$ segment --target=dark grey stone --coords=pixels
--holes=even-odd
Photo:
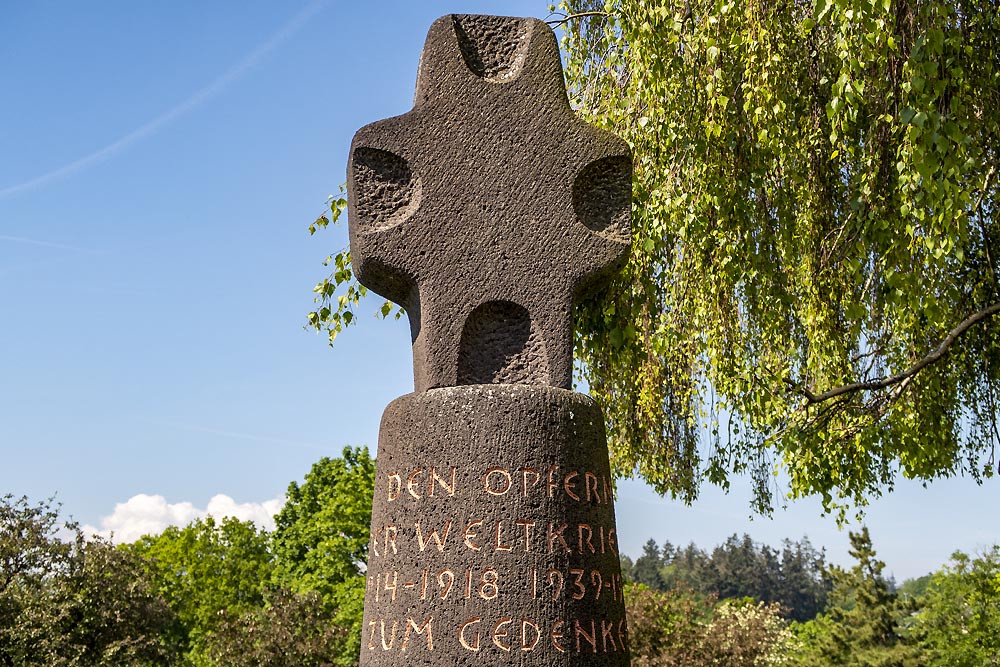
[[[628,667],[629,657],[607,446],[601,412],[592,399],[569,391],[572,367],[572,310],[575,300],[600,287],[625,257],[630,239],[631,157],[624,142],[577,119],[567,103],[554,33],[541,21],[487,16],[446,16],[431,26],[421,61],[413,111],[362,128],[354,138],[348,170],[352,257],[359,281],[407,308],[413,340],[415,393],[396,400],[385,411],[380,430],[361,657],[362,667],[417,665],[516,665]]]
[[[351,251],[356,274],[365,286],[405,307],[410,318],[416,390],[479,383],[539,384],[570,388],[572,370],[572,307],[588,291],[600,286],[622,262],[628,250],[631,189],[631,157],[626,143],[578,119],[568,105],[554,33],[537,19],[451,15],[437,20],[429,31],[420,64],[414,106],[410,112],[365,126],[354,136],[348,169]]]
[[[361,656],[361,667],[511,665],[627,667],[629,660],[611,482],[602,414],[591,398],[562,389],[527,385],[483,385],[436,389],[404,396],[387,406],[380,429]]]

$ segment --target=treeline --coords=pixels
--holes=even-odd
[[[61,522],[53,503],[0,497],[0,667],[328,667],[358,664],[374,467],[366,449],[345,449],[343,457],[318,461],[301,484],[291,483],[274,531],[264,531],[248,521],[203,519],[121,546],[82,534],[77,524]],[[780,552],[736,535],[711,551],[650,542],[635,562],[623,559],[624,572],[634,582],[624,589],[633,667],[746,667],[783,666],[982,667],[1000,664],[1000,547],[973,557],[956,552],[949,565],[926,577],[904,583],[898,590],[886,579],[867,530],[851,534],[853,567],[832,566],[807,540],[783,543]]]
[[[0,666],[9,667],[323,667],[358,664],[374,469],[367,449],[348,449],[341,458],[324,458],[314,465],[302,485],[292,482],[272,533],[237,519],[204,519],[117,547],[106,540],[83,535],[77,523],[62,523],[52,502],[33,503],[10,496],[0,497]]]
[[[680,587],[658,590],[637,582],[627,591],[626,602],[634,667],[707,667],[717,665],[732,667],[758,667],[769,665],[792,667],[986,667],[1000,664],[1000,546],[973,557],[957,551],[949,563],[939,571],[896,587],[883,573],[885,564],[878,559],[867,527],[850,535],[853,567],[847,568],[824,564],[814,571],[817,590],[826,590],[825,607],[815,617],[804,622],[790,621],[788,608],[777,600],[771,602],[735,595],[723,600],[719,591],[708,592],[712,574],[680,580]],[[732,538],[709,555],[692,546],[679,552],[666,549],[666,559],[660,551],[661,571],[682,562],[684,570],[694,563],[693,572],[713,573],[712,562],[729,563],[735,553],[743,554],[737,561],[763,563],[775,554],[745,538]],[[656,551],[654,542],[628,570],[634,576],[652,576],[652,568],[642,569],[640,561],[652,562]],[[804,552],[823,558],[806,543],[798,543]],[[757,584],[752,576],[743,582],[744,591]],[[786,543],[782,553],[795,552],[795,545]]]
[[[750,598],[768,605],[777,604],[785,616],[796,621],[808,621],[823,611],[832,584],[823,550],[816,550],[806,537],[797,542],[785,539],[780,550],[755,543],[746,533],[741,537],[735,534],[709,552],[691,544],[685,547],[676,547],[668,541],[660,548],[652,538],[644,545],[643,552],[633,563],[627,556],[622,558],[623,576],[656,591],[689,591],[702,596],[713,595],[720,599]]]

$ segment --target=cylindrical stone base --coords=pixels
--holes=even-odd
[[[367,579],[361,667],[484,665],[594,665],[623,667],[629,664],[620,567],[606,439],[601,411],[589,397],[554,387],[512,385],[474,385],[439,389],[403,396],[387,406],[381,422]]]

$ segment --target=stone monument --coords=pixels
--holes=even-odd
[[[568,104],[555,35],[536,19],[450,15],[430,27],[418,71],[414,108],[408,113],[363,127],[353,139],[348,168],[351,249],[356,275],[364,285],[407,308],[412,333],[415,392],[393,401],[384,412],[380,429],[361,656],[362,667],[406,665],[629,665],[629,658],[613,500],[603,416],[591,398],[571,391],[573,303],[601,288],[626,257],[630,240],[631,155],[625,142],[578,119]]]

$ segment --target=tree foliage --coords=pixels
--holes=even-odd
[[[692,502],[705,481],[728,488],[732,475],[750,474],[755,510],[769,513],[779,490],[793,498],[816,494],[839,515],[892,487],[896,474],[923,480],[963,473],[978,480],[993,474],[1000,402],[1000,229],[996,215],[1000,201],[1000,13],[995,0],[564,0],[550,23],[564,27],[564,66],[573,104],[588,121],[612,130],[631,143],[634,160],[632,257],[606,299],[584,304],[576,316],[578,370],[607,417],[613,467],[619,475],[640,475],[660,492]],[[308,324],[333,339],[350,322],[365,291],[354,279],[348,250],[327,259],[336,269],[315,288],[317,305]],[[309,227],[311,232],[337,221],[349,202],[331,196],[330,210]],[[783,491],[774,480],[782,471],[790,481]]]
[[[165,635],[180,656],[182,665],[193,667],[248,664],[354,665],[360,652],[361,620],[375,465],[365,448],[344,448],[342,459],[325,457],[314,464],[302,483],[290,483],[284,507],[275,518],[276,530],[272,533],[259,529],[251,522],[228,518],[218,521],[210,517],[142,538],[126,548],[141,558],[158,593],[166,600],[177,616]]]
[[[208,653],[216,665],[228,667],[333,667],[336,648],[343,644],[345,629],[339,626],[317,593],[298,594],[278,587],[265,593],[265,605],[238,614],[223,610],[216,629],[208,639]],[[350,664],[356,664],[357,656],[353,655]]]
[[[834,584],[827,613],[799,627],[800,648],[794,663],[803,667],[827,667],[837,665],[864,667],[923,667],[926,663],[926,655],[907,627],[907,621],[914,607],[899,599],[882,574],[885,564],[877,559],[867,527],[858,533],[850,533],[851,547],[850,554],[857,563],[849,570],[833,567],[831,573]]]
[[[276,528],[272,541],[276,562],[275,581],[297,593],[316,592],[337,623],[345,629],[339,664],[353,665],[360,652],[365,578],[364,574],[369,545],[375,465],[366,448],[344,448],[342,458],[323,458],[313,465],[303,484],[292,482],[289,486],[284,507],[276,517]]]
[[[808,621],[824,610],[830,585],[824,553],[813,548],[807,537],[798,542],[785,540],[780,551],[755,543],[746,533],[741,537],[735,534],[711,551],[704,550],[693,544],[677,548],[668,541],[660,548],[652,538],[643,546],[643,554],[634,561],[623,562],[623,573],[630,580],[657,591],[689,591],[703,597],[713,596],[720,599],[750,599],[779,606],[783,616],[796,621]]]
[[[342,458],[323,458],[314,464],[302,484],[293,482],[289,485],[284,506],[275,518],[276,527],[273,539],[274,551],[280,563],[278,576],[326,596],[333,596],[335,586],[362,573],[367,558],[375,469],[375,463],[365,448],[345,448]]]
[[[110,664],[125,667],[149,667],[168,664],[174,655],[165,636],[174,616],[166,601],[156,594],[139,558],[100,539],[85,540],[76,523],[59,521],[57,508],[47,501],[36,504],[7,495],[0,498],[0,665],[7,667],[103,667]]]
[[[995,546],[978,557],[973,558],[961,552],[956,552],[952,557],[952,563],[931,577],[925,597],[921,601],[921,609],[917,616],[917,628],[929,653],[928,666],[933,667],[988,667],[1000,665],[1000,547]]]
[[[203,666],[212,664],[207,652],[209,639],[217,627],[223,613],[237,615],[249,612],[263,605],[265,587],[272,576],[273,566],[266,533],[258,530],[253,523],[230,518],[218,522],[212,517],[196,520],[184,527],[171,526],[158,535],[145,536],[128,547],[130,551],[142,558],[159,594],[166,600],[176,615],[176,622],[167,635],[186,665]]]
[[[583,375],[608,418],[614,466],[620,473],[638,473],[660,491],[693,501],[703,480],[726,486],[731,475],[748,472],[755,483],[755,506],[764,512],[772,507],[775,469],[785,469],[791,497],[819,494],[828,508],[862,502],[892,484],[897,470],[919,480],[965,472],[976,478],[993,473],[1000,385],[1000,228],[996,215],[1000,194],[996,172],[1000,147],[1000,12],[995,1],[964,0],[783,0],[776,2],[713,0],[570,0],[562,3],[566,73],[574,104],[587,120],[616,132],[631,144],[635,155],[632,258],[605,302],[588,304],[579,314],[577,351]]]
[[[202,520],[118,548],[99,538],[84,539],[75,523],[62,523],[50,502],[34,504],[7,496],[0,498],[0,667],[102,667],[109,664],[129,667],[356,666],[363,591],[360,575],[344,568],[339,584],[319,576],[323,559],[299,570],[282,563],[272,535],[249,522]],[[626,574],[650,577],[663,591],[632,583],[624,589],[633,664],[637,667],[752,665],[883,667],[986,667],[1000,663],[1000,546],[973,558],[956,551],[949,566],[894,591],[866,531],[851,535],[854,568],[825,567],[823,554],[807,542],[784,542],[781,552],[734,535],[713,550],[648,542],[634,565],[625,557]],[[370,484],[353,484],[371,473],[366,450],[346,450],[344,459],[322,459],[302,483],[287,526],[334,525],[323,508],[342,506],[348,515],[370,500]],[[784,601],[805,580],[807,604],[828,579],[835,582],[823,614],[807,622],[789,625],[797,610]],[[351,538],[316,543],[329,563],[359,563],[365,549]],[[318,535],[321,531],[292,531],[285,536]],[[349,534],[353,524],[348,521],[337,529]],[[325,596],[316,590],[320,582],[327,586]],[[286,553],[301,553],[285,542]]]
[[[634,584],[625,590],[626,616],[628,620],[630,653],[633,667],[706,667],[723,664],[729,667],[763,667],[785,665],[793,647],[792,636],[776,604],[768,605],[750,600],[733,600],[717,603],[712,597],[704,598],[679,591],[659,592],[638,584]]]

